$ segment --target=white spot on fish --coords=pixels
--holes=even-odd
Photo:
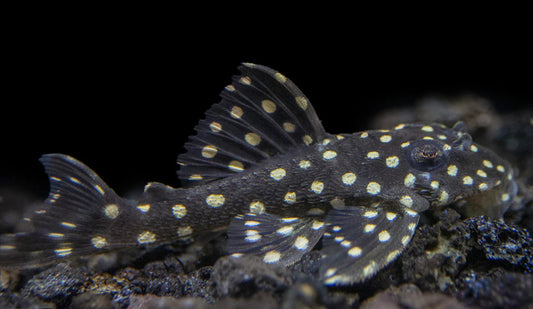
[[[311,190],[316,194],[321,194],[324,188],[324,183],[320,181],[316,180],[311,184]]]
[[[455,177],[457,175],[458,169],[456,165],[449,165],[447,169],[447,174],[450,176]]]
[[[220,123],[216,122],[211,122],[209,126],[211,131],[215,133],[217,133],[221,131],[222,131],[222,125]]]
[[[114,219],[118,217],[119,213],[119,209],[117,205],[115,204],[109,204],[104,207],[104,212],[107,218],[108,217],[110,219]]]
[[[305,97],[301,96],[297,96],[295,99],[297,103],[300,107],[302,110],[306,110],[308,106],[308,101]]]
[[[280,228],[276,231],[276,232],[281,235],[286,236],[290,235],[293,231],[295,229],[291,226],[285,226]]]
[[[271,114],[275,112],[277,108],[275,103],[273,101],[269,100],[263,100],[261,103],[261,105],[264,111]]]
[[[393,138],[389,135],[384,135],[380,137],[380,141],[383,143],[389,143],[392,139]]]
[[[310,145],[313,141],[312,137],[309,135],[305,135],[302,139],[305,145]]]
[[[356,175],[352,172],[348,172],[342,175],[342,182],[346,185],[353,185],[355,182],[357,178]]]
[[[272,170],[270,174],[270,177],[275,180],[278,181],[282,179],[286,176],[286,172],[285,169],[281,168],[277,168],[277,169]]]
[[[483,160],[482,164],[486,167],[489,168],[493,168],[493,165],[491,161],[487,160]]]
[[[221,194],[211,194],[206,198],[206,202],[210,207],[217,208],[224,205],[225,199],[225,197]]]
[[[304,170],[310,167],[311,166],[311,162],[307,160],[301,160],[299,163],[299,167]]]
[[[172,212],[174,216],[178,219],[180,219],[184,217],[187,213],[187,210],[185,206],[180,204],[177,204],[172,207]]]
[[[376,262],[372,260],[368,265],[364,267],[363,271],[363,275],[364,277],[368,277],[372,275],[376,270],[376,266],[377,266]]]
[[[364,232],[366,233],[370,233],[373,232],[376,226],[375,224],[366,224],[364,228]]]
[[[400,203],[405,206],[411,208],[413,205],[413,200],[410,196],[406,195],[405,195],[400,198]]]
[[[326,160],[330,160],[336,157],[337,155],[338,154],[334,151],[330,150],[323,152],[323,159]]]
[[[147,213],[150,209],[150,204],[146,204],[142,205],[138,205],[137,208],[140,211],[144,213]]]
[[[60,248],[62,249],[58,249],[54,250],[57,256],[62,257],[70,255],[72,252],[72,248]]]
[[[386,159],[386,163],[387,167],[392,168],[396,168],[399,164],[399,158],[396,156],[392,156],[387,158]]]
[[[207,145],[205,146],[204,146],[201,153],[204,158],[213,158],[217,154],[218,150],[216,146],[212,145]]]
[[[376,151],[372,151],[367,153],[367,158],[371,159],[375,159],[379,158],[379,153]]]
[[[416,178],[412,173],[408,173],[404,179],[404,185],[409,188],[413,188]]]
[[[107,242],[106,238],[105,238],[101,236],[98,236],[91,238],[91,242],[93,246],[94,247],[98,249],[104,248],[104,247],[108,246],[108,242]]]
[[[368,193],[371,195],[376,195],[380,193],[381,191],[381,187],[379,183],[375,182],[369,182],[366,189],[367,189],[367,193]]]
[[[178,237],[183,237],[191,235],[193,232],[193,230],[191,226],[182,226],[184,227],[179,227],[177,231]]]
[[[287,192],[284,198],[284,201],[289,204],[293,204],[296,203],[296,193],[294,192]]]
[[[285,83],[287,79],[284,75],[278,72],[274,74],[274,78],[279,82],[281,83]]]
[[[324,222],[316,220],[314,220],[311,227],[314,230],[318,230],[322,228],[324,226]]]
[[[288,122],[284,122],[283,125],[284,130],[289,133],[294,133],[296,129],[295,125],[292,123]]]
[[[294,243],[294,247],[299,250],[306,250],[308,247],[309,240],[304,236],[298,236],[295,241]]]
[[[245,134],[245,139],[247,143],[253,146],[256,146],[260,144],[261,142],[261,137],[256,133],[252,132]]]
[[[377,211],[373,210],[369,210],[367,211],[362,215],[365,217],[371,219],[377,217],[378,213]]]
[[[357,257],[361,256],[362,252],[362,249],[360,247],[354,246],[356,247],[352,247],[348,252],[348,254],[352,257]]]
[[[238,172],[242,172],[244,170],[244,166],[242,162],[236,160],[232,160],[228,165],[228,167],[231,171]]]
[[[144,244],[153,243],[156,241],[156,235],[153,233],[149,231],[145,231],[145,232],[140,233],[137,238],[137,242],[140,244]]]
[[[395,250],[391,252],[387,255],[386,262],[388,263],[392,262],[400,253],[400,251],[399,250]]]
[[[382,230],[378,235],[378,238],[380,242],[387,242],[389,241],[391,237],[390,233],[386,230]]]
[[[439,202],[442,203],[446,203],[448,201],[449,197],[449,195],[447,191],[443,190],[442,191],[439,197]]]
[[[237,106],[233,106],[230,112],[230,115],[232,118],[239,119],[243,116],[243,109],[241,107]]]
[[[265,212],[265,208],[263,203],[260,201],[255,201],[251,203],[249,208],[251,213],[257,214],[261,214]]]
[[[281,253],[275,250],[273,250],[268,252],[267,252],[264,257],[263,260],[265,263],[275,263],[279,261],[281,257]]]

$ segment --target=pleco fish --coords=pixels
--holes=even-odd
[[[308,99],[290,80],[280,73],[264,66],[246,63],[239,68],[241,72],[221,93],[222,100],[210,108],[185,147],[188,151],[178,157],[178,175],[185,187],[174,188],[158,183],[148,183],[138,202],[121,198],[90,169],[70,156],[59,154],[44,155],[41,159],[51,183],[50,195],[41,209],[25,220],[34,225],[33,232],[1,235],[0,262],[1,267],[22,268],[48,264],[59,259],[93,254],[140,245],[168,243],[204,232],[227,229],[229,254],[236,258],[246,254],[259,256],[266,264],[288,265],[296,262],[322,239],[320,276],[326,285],[341,285],[364,281],[399,256],[415,233],[420,213],[430,208],[450,204],[461,205],[465,215],[488,215],[500,219],[517,193],[511,166],[491,151],[473,142],[461,122],[450,128],[440,124],[399,124],[393,129],[334,135],[326,133]]]

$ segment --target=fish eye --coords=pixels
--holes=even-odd
[[[441,166],[445,163],[445,156],[444,152],[442,148],[438,143],[430,141],[425,141],[422,143],[416,144],[411,148],[409,156],[409,160],[412,166],[418,170],[427,172],[435,169]]]

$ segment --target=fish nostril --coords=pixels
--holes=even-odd
[[[461,132],[465,133],[466,131],[466,124],[462,121],[458,121],[453,125],[452,130],[453,130],[457,132]]]
[[[458,132],[457,134],[458,138],[452,143],[452,147],[461,149],[462,150],[471,149],[472,143],[472,138],[469,133]]]

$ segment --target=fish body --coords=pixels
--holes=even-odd
[[[501,218],[517,193],[510,164],[488,149],[473,142],[461,122],[450,128],[440,124],[400,124],[388,130],[372,130],[350,134],[327,134],[309,101],[297,87],[281,73],[260,65],[245,63],[240,68],[241,74],[221,92],[222,100],[210,108],[185,147],[188,151],[178,157],[179,175],[183,188],[175,188],[159,183],[148,183],[138,201],[122,199],[92,170],[72,157],[60,154],[45,155],[41,159],[51,183],[50,195],[40,210],[25,220],[33,224],[34,230],[26,233],[6,234],[0,237],[0,265],[4,267],[28,267],[46,264],[58,259],[99,253],[132,246],[162,244],[208,232],[227,230],[229,254],[236,259],[246,254],[260,256],[265,263],[290,266],[322,240],[320,278],[328,285],[342,285],[364,281],[398,257],[408,244],[416,230],[420,213],[428,209],[453,203],[461,206],[466,215],[486,215]]]

